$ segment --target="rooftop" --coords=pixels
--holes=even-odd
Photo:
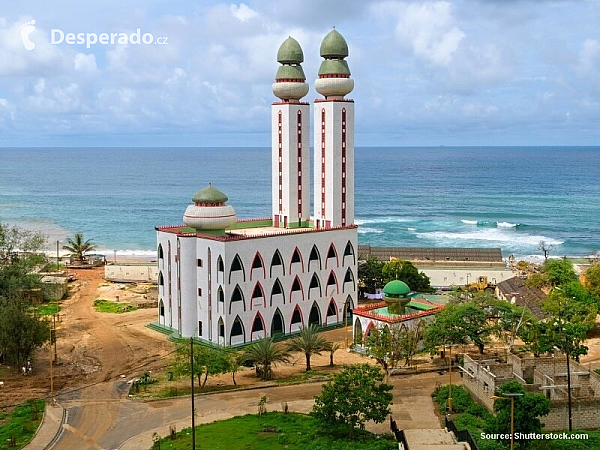
[[[399,323],[417,318],[431,315],[442,310],[444,305],[426,300],[413,298],[406,306],[407,313],[403,314],[393,314],[388,311],[387,304],[383,302],[358,307],[353,310],[353,314],[360,316],[367,317],[388,323]]]
[[[273,226],[272,219],[268,218],[239,220],[223,233],[210,233],[203,230],[196,230],[185,225],[160,226],[155,228],[158,231],[175,234],[179,236],[193,236],[220,241],[238,240],[276,236],[301,233],[320,232],[324,232],[336,229],[351,229],[356,228],[356,225],[349,225],[341,227],[324,228],[316,229],[312,222],[304,222],[298,226],[291,228],[282,228]]]

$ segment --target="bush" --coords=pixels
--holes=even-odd
[[[454,386],[453,384],[452,388],[453,408],[453,412],[458,413],[466,412],[469,407],[474,404],[477,405],[473,400],[469,392],[459,386]],[[439,414],[445,414],[446,412],[447,401],[449,396],[449,385],[445,385],[435,390],[433,394],[434,401],[439,404]]]

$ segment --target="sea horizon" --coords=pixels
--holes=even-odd
[[[355,170],[356,197],[355,208],[360,244],[408,247],[501,247],[504,257],[539,258],[541,254],[536,245],[542,240],[554,247],[550,256],[587,257],[600,249],[600,227],[596,219],[600,214],[600,146],[357,146]],[[60,246],[77,231],[97,243],[99,252],[108,255],[151,257],[155,254],[155,226],[181,224],[183,212],[195,192],[211,182],[227,194],[240,219],[271,216],[270,148],[262,146],[244,147],[98,147],[56,147],[0,147],[0,221],[40,231],[48,236],[49,250],[55,249],[55,240],[61,241]]]

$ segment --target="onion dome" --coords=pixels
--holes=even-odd
[[[281,65],[278,70],[272,88],[274,95],[284,101],[298,101],[308,93],[309,87],[305,82],[306,78],[301,65],[304,59],[303,52],[298,42],[290,36],[282,43],[277,54],[277,60]]]
[[[315,87],[318,92],[327,98],[342,98],[353,90],[354,86],[354,82],[350,77],[351,74],[347,62],[343,59],[348,56],[348,46],[344,38],[338,31],[334,29],[326,35],[321,44],[320,51],[321,57],[325,58],[321,64],[318,73],[319,78],[315,81]]]
[[[223,230],[232,225],[236,222],[236,214],[232,206],[224,204],[229,199],[223,192],[209,184],[208,186],[200,190],[193,196],[192,200],[194,204],[187,207],[183,217],[183,220],[186,225],[197,230]]]
[[[409,286],[405,283],[399,280],[394,280],[389,282],[384,286],[383,291],[386,296],[391,298],[406,297],[410,292]]]

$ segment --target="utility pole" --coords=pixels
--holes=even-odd
[[[194,450],[196,449],[195,438],[195,419],[194,396],[194,377],[193,354],[193,336],[190,339],[190,354],[191,376],[191,398],[192,420],[192,449]]]
[[[452,345],[450,345],[449,348],[449,387],[448,406],[448,410],[451,415],[452,412],[453,405],[452,390]]]
[[[51,327],[50,329],[50,343],[49,347],[50,351],[50,402],[51,406],[55,405],[54,399],[53,380],[53,365],[52,344],[52,337],[53,331]]]

